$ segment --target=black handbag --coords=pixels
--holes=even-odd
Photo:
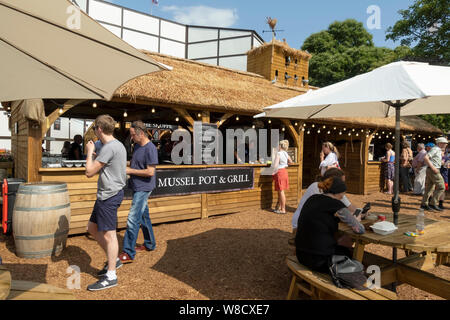
[[[354,288],[360,290],[367,290],[367,287],[364,287],[367,281],[364,271],[364,266],[358,261],[342,255],[333,255],[329,260],[329,269],[333,282],[337,287],[342,288]]]

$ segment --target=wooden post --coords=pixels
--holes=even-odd
[[[302,130],[304,122],[298,122],[299,125],[297,129],[298,133],[298,142],[297,155],[298,171],[297,186],[298,184],[297,198],[299,201],[302,195],[302,188],[303,166],[303,161],[304,139],[304,131]]]
[[[59,108],[54,111],[48,116],[46,118],[46,125],[42,126],[41,130],[41,137],[44,137],[47,132],[51,127],[52,124],[60,117],[66,112],[77,105],[87,100],[73,99],[74,100],[69,100],[65,102],[61,112]]]
[[[218,128],[227,120],[234,115],[230,113],[227,113],[223,115],[220,120],[216,122]]]
[[[27,170],[27,182],[40,182],[39,169],[42,164],[42,130],[40,126],[35,122],[28,121],[28,137],[27,141],[28,147],[28,157],[27,161],[28,165]]]
[[[186,109],[182,108],[174,108],[174,109],[182,118],[188,122],[189,126],[189,130],[193,131],[190,128],[192,127],[193,129],[194,125],[194,121],[193,119],[187,111]]]

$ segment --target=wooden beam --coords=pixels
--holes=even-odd
[[[284,125],[285,125],[287,129],[294,141],[294,146],[298,148],[299,139],[296,130],[289,119],[280,119]]]
[[[194,125],[194,121],[193,119],[187,111],[187,110],[183,108],[178,107],[173,109],[188,122],[189,126],[193,127]]]
[[[42,138],[43,140],[42,132],[42,128],[34,121],[28,121],[28,137],[27,146],[28,150],[27,169],[27,182],[40,182],[39,169],[42,164]]]
[[[201,113],[201,117],[202,123],[210,123],[210,112],[208,111],[202,111]]]
[[[299,120],[298,124],[297,133],[298,138],[297,157],[298,168],[297,183],[297,198],[299,201],[302,195],[302,189],[303,167],[303,163],[304,141],[304,131],[302,130],[304,122]]]
[[[450,299],[450,281],[436,276],[430,273],[419,270],[412,267],[401,264],[397,264],[397,277],[400,282],[406,283],[414,287],[441,297],[448,300]]]
[[[76,99],[72,99],[65,102],[61,112],[59,108],[54,111],[48,116],[46,118],[46,125],[42,127],[41,137],[44,137],[47,132],[50,128],[53,123],[66,112],[75,106],[87,100]]]
[[[231,117],[234,115],[230,113],[227,113],[223,115],[220,120],[216,122],[218,128],[223,124]]]

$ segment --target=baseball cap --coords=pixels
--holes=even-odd
[[[431,148],[435,147],[435,144],[433,143],[428,143],[424,146],[426,147],[430,147]]]

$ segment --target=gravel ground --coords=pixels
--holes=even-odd
[[[104,254],[96,242],[85,236],[70,237],[67,242],[67,247],[59,257],[36,259],[20,259],[14,253],[13,237],[0,236],[0,257],[11,272],[13,279],[43,282],[60,287],[65,287],[70,274],[66,272],[69,266],[76,265],[81,269],[81,290],[73,290],[77,299],[193,299],[197,300],[210,299],[285,299],[288,291],[291,275],[285,264],[285,256],[293,253],[293,249],[287,244],[291,231],[291,220],[294,208],[288,208],[288,215],[279,215],[263,210],[257,210],[213,217],[208,219],[155,225],[154,230],[158,248],[153,252],[139,253],[133,263],[125,265],[118,271],[119,285],[111,289],[93,293],[86,290],[86,286],[96,281],[95,275],[106,259]],[[378,193],[370,196],[348,195],[352,202],[358,206],[368,201],[372,201],[372,211],[390,212],[390,196]],[[399,299],[440,299],[440,298],[406,285],[401,285],[398,289]],[[402,195],[402,213],[415,214],[420,203],[420,197]],[[390,258],[392,254],[392,249],[377,245],[368,245],[368,251]],[[450,281],[450,267],[440,265],[431,272]],[[431,218],[450,221],[450,208],[443,212],[427,214]],[[119,244],[122,245],[124,230],[119,232]],[[140,233],[138,243],[142,243],[143,238]],[[398,251],[401,258],[403,251]]]

